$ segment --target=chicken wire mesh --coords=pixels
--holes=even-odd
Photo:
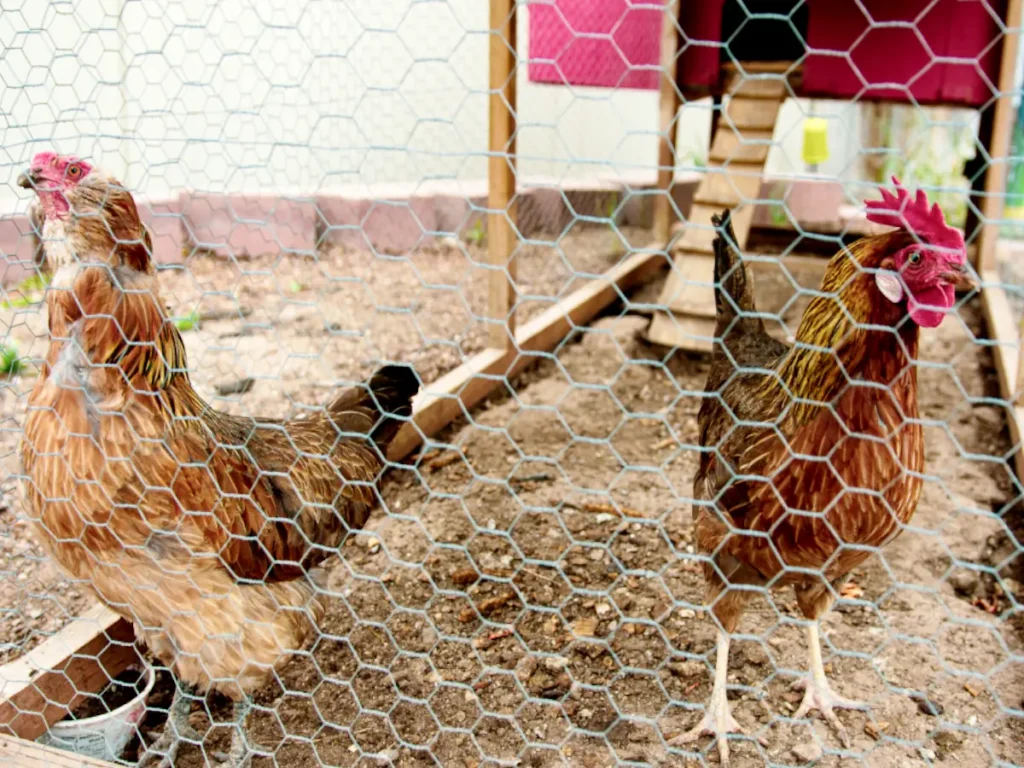
[[[911,344],[820,287],[828,256],[872,231],[858,211],[895,174],[939,204],[975,244],[1008,4],[995,1],[682,3],[671,211],[680,224],[668,251],[651,236],[659,139],[661,5],[622,0],[518,4],[515,246],[513,261],[488,261],[488,51],[495,29],[482,2],[0,2],[0,109],[4,111],[4,578],[0,579],[1,722],[7,733],[130,763],[172,753],[174,765],[665,765],[720,762],[711,737],[679,738],[712,712],[713,726],[734,715],[744,732],[728,736],[731,764],[1024,765],[1024,670],[1020,632],[1020,486],[993,356],[998,353],[975,292],[962,292],[939,327],[922,329],[916,364],[902,359]],[[693,245],[687,232],[715,232],[700,207],[735,211],[729,240],[756,279],[756,308],[775,340],[711,357],[652,343],[644,337],[660,317],[687,347],[707,334],[677,299],[700,284],[708,256],[681,257],[647,284],[612,289],[591,323],[574,319],[547,347],[522,341],[581,291],[645,254],[678,253]],[[849,403],[801,385],[786,393],[847,424],[827,447],[802,442],[786,408],[760,411],[778,392],[754,383],[704,387],[733,358],[745,373],[785,367],[771,352],[800,335],[801,319],[847,316],[878,335],[816,346],[845,366],[859,343],[863,367],[843,368],[847,386],[887,395],[849,414]],[[494,307],[488,306],[495,271],[513,279],[523,370],[485,369],[496,392],[434,424],[422,447],[375,408],[407,417],[408,373],[394,370],[358,406],[325,406],[387,361],[412,364],[424,409],[432,398],[452,398],[444,376],[462,364],[483,369]],[[836,692],[866,701],[868,709],[839,712],[842,732],[803,709],[790,685],[816,670],[804,593],[795,599],[768,565],[752,577],[750,561],[778,551],[790,574],[824,574],[819,665]],[[753,556],[706,543],[690,510],[707,510],[712,496],[739,521],[744,504],[730,487],[789,513],[762,532]],[[693,488],[709,460],[772,433],[782,439],[767,450],[804,465],[807,483],[827,464],[838,501],[795,506],[802,482],[789,468],[713,465],[714,494]],[[736,626],[706,610],[706,577],[734,578],[748,601]],[[405,451],[383,477],[375,449],[338,450],[375,425],[380,450],[393,438]],[[1019,265],[1010,256],[983,280],[1000,284],[1019,319]],[[909,521],[856,528],[908,510],[890,490],[920,485],[921,499]],[[72,283],[85,261],[111,264],[99,288]],[[838,571],[829,540],[873,557]],[[143,712],[129,707],[151,664],[159,671]],[[728,334],[743,330],[752,310],[737,290]],[[736,112],[741,90],[781,87]],[[842,445],[870,435],[873,449],[842,458]],[[44,730],[74,695],[76,717]],[[25,745],[5,745],[2,761],[28,760]],[[731,632],[728,657],[717,656],[718,627]],[[125,212],[131,193],[150,240]],[[91,587],[136,627],[100,609]],[[787,519],[817,520],[801,540]],[[118,711],[92,730],[81,718]],[[711,138],[736,137],[723,158]],[[725,101],[706,95],[731,76]],[[214,417],[189,392],[236,419]],[[266,666],[279,652],[296,649],[288,663]]]

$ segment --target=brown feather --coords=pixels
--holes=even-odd
[[[238,696],[260,686],[287,654],[306,643],[325,608],[314,582],[323,578],[315,567],[336,550],[350,529],[362,526],[378,503],[377,481],[382,473],[387,445],[410,410],[418,382],[410,367],[390,366],[380,369],[366,384],[348,389],[318,413],[291,421],[234,417],[215,410],[199,397],[189,381],[185,348],[177,328],[165,315],[149,253],[149,241],[130,196],[115,189],[92,200],[100,214],[77,219],[66,229],[83,263],[68,286],[52,286],[47,296],[51,341],[43,369],[30,397],[21,450],[28,507],[41,539],[56,560],[77,578],[89,580],[105,603],[134,621],[153,651],[188,683]]]
[[[696,537],[700,550],[713,556],[705,569],[711,602],[731,583],[797,585],[801,606],[816,614],[829,605],[827,584],[840,579],[896,534],[912,515],[920,498],[924,453],[917,407],[916,371],[909,363],[917,354],[918,330],[914,323],[900,323],[903,309],[881,298],[865,268],[876,268],[887,255],[907,244],[905,232],[862,239],[833,258],[826,271],[821,295],[812,299],[802,319],[794,348],[771,339],[760,324],[735,319],[756,310],[748,281],[734,277],[746,271],[725,237],[716,244],[716,272],[727,296],[719,298],[719,326],[723,341],[716,350],[706,391],[717,396],[705,398],[699,416],[701,445],[716,450],[704,452],[694,484]],[[749,592],[732,592],[713,606],[728,631],[732,631]]]

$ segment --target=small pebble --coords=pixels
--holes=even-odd
[[[950,577],[949,582],[956,592],[963,595],[972,595],[979,583],[979,576],[977,572],[965,569],[961,569],[956,572]]]
[[[794,757],[804,763],[813,763],[820,759],[822,755],[822,748],[814,741],[806,743],[800,744],[792,748],[791,753]]]
[[[918,695],[910,697],[917,703],[918,710],[923,714],[931,716],[940,716],[944,713],[944,709],[943,705],[924,696]]]
[[[933,761],[936,759],[936,755],[935,751],[927,748],[921,747],[923,748],[919,748],[919,753],[922,759],[929,761]]]

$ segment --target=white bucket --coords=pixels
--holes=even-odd
[[[79,720],[63,720],[51,725],[48,731],[36,740],[40,744],[74,752],[82,756],[110,762],[117,761],[136,731],[136,727],[146,714],[146,701],[155,683],[155,675],[152,667],[146,665],[146,685],[137,697],[110,712]]]

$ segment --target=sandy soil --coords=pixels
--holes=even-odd
[[[320,641],[259,696],[249,727],[259,766],[372,765],[684,765],[718,761],[706,738],[691,753],[667,750],[665,740],[694,724],[709,692],[714,628],[700,613],[702,582],[691,542],[689,499],[696,460],[696,416],[708,363],[699,357],[664,355],[635,338],[645,319],[619,309],[573,336],[551,360],[530,371],[442,436],[447,447],[388,477],[382,492],[390,508],[342,548],[330,581],[335,599]],[[768,746],[747,739],[732,746],[734,766],[778,764],[988,766],[998,760],[1024,765],[1024,626],[1019,609],[1021,550],[1008,535],[1011,480],[1001,456],[1009,449],[990,356],[974,339],[981,334],[979,309],[973,304],[937,331],[924,333],[920,376],[922,416],[929,421],[926,493],[910,530],[860,570],[823,627],[830,674],[839,693],[870,700],[870,711],[839,714],[854,740],[848,752],[821,721],[787,721],[800,699],[788,686],[806,666],[804,639],[790,592],[765,595],[748,609],[731,657],[730,681],[737,719]],[[204,396],[245,376],[257,379],[250,392],[217,401],[219,406],[275,415],[324,397],[336,380],[362,377],[373,355],[413,361],[427,381],[482,346],[483,272],[451,247],[392,262],[333,252],[318,264],[254,260],[235,270],[208,258],[189,265],[194,276],[168,274],[166,295],[176,312],[230,310],[231,273],[238,274],[237,296],[252,314],[208,322],[186,336],[198,387]],[[16,498],[7,493],[0,583],[0,647],[10,659],[88,604],[87,591],[56,576],[23,534]],[[540,247],[523,252],[519,269],[524,291],[539,297],[570,290],[573,270],[599,273],[614,263],[608,232],[581,231],[566,241],[563,259]],[[31,384],[23,378],[5,390],[4,469],[14,473],[18,394]],[[212,727],[203,748],[183,747],[178,764],[195,767],[226,745],[227,729]],[[222,702],[191,716],[200,729],[228,718]],[[26,345],[39,328],[38,320],[25,313],[12,332]],[[633,300],[653,301],[659,286],[651,285]],[[166,681],[151,703],[166,706]]]

